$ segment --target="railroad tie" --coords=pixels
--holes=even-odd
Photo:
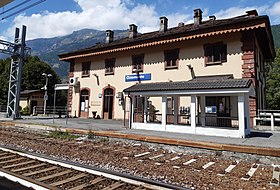
[[[192,159],[188,161],[184,163],[182,164],[184,165],[188,165],[196,161],[198,159]]]
[[[172,161],[176,160],[180,158],[181,157],[177,156],[170,159],[170,161]]]
[[[121,149],[113,150],[113,152],[117,152],[125,150],[122,148]]]
[[[44,166],[47,164],[45,163],[41,163],[39,164],[30,166],[22,168],[14,169],[10,170],[13,172],[21,172],[22,171],[31,169],[39,167]]]
[[[135,158],[138,157],[144,156],[150,154],[150,152],[146,152],[136,155],[134,155]]]
[[[0,157],[3,156],[5,156],[10,154],[12,153],[6,152],[2,152],[4,153],[0,153]]]
[[[36,162],[35,160],[31,160],[24,162],[11,165],[4,166],[1,168],[7,169],[20,166],[30,164]]]
[[[236,160],[234,164],[232,164],[225,169],[224,172],[224,173],[218,174],[216,175],[223,176],[225,175],[225,173],[230,173],[237,165],[240,161],[238,160]]]
[[[50,179],[64,175],[72,172],[72,170],[66,170],[64,171],[50,175],[39,178],[35,179],[39,181],[44,181]]]
[[[164,156],[164,154],[159,154],[161,155],[152,156],[154,157],[149,157],[150,160],[153,160]]]
[[[77,186],[70,189],[68,190],[82,190],[82,189],[87,187],[91,185],[94,185],[106,179],[102,177],[97,177],[99,178],[95,178],[95,179],[90,181],[90,183],[85,183]]]
[[[82,173],[71,177],[64,180],[58,181],[59,182],[55,182],[49,185],[53,186],[57,186],[70,182],[84,177],[88,175],[86,173]]]
[[[0,160],[2,160],[15,157],[17,156],[14,154],[13,155],[9,155],[4,157],[0,157]]]
[[[144,189],[143,186],[142,187],[141,185],[137,187],[133,190],[143,190]]]
[[[122,186],[124,183],[120,182],[116,182],[113,184],[108,186],[108,187],[101,189],[104,190],[113,190],[118,188]]]
[[[206,169],[216,163],[214,162],[210,162],[201,167],[204,169]]]
[[[46,168],[41,170],[32,172],[24,173],[22,175],[26,176],[26,177],[41,173],[53,170],[59,168],[57,166],[53,166],[53,167]]]
[[[9,163],[18,161],[26,159],[25,157],[20,157],[22,158],[17,158],[10,160],[8,160],[0,162],[0,165]]]
[[[258,168],[259,166],[259,164],[253,164],[249,171],[246,173],[246,176],[241,178],[242,179],[247,181],[250,180],[250,179]]]

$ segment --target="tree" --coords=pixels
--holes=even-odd
[[[54,85],[57,84],[61,83],[61,81],[59,77],[55,72],[47,63],[43,62],[36,56],[32,57],[29,57],[27,61],[25,63],[23,67],[22,77],[22,81],[21,90],[40,90],[45,85],[46,79],[42,74],[45,73],[53,75],[49,78],[48,85],[48,94],[49,96],[48,105],[52,105],[53,101],[54,89]],[[9,79],[9,75],[10,65],[11,59],[9,58],[4,60],[0,60],[0,105],[6,105],[7,103],[7,99]],[[62,97],[61,100],[62,100],[61,105],[66,105],[66,97]]]
[[[279,110],[280,108],[280,49],[278,49],[280,48],[276,49],[276,57],[274,61],[274,62],[267,64],[267,68],[266,66],[267,72],[266,89],[267,107],[269,109]]]
[[[2,60],[0,60],[0,105],[6,105],[7,103],[8,95],[9,77],[11,59],[9,57],[8,59]]]
[[[41,74],[45,73],[53,75],[49,79],[48,84],[48,88],[49,92],[53,93],[54,91],[54,85],[61,82],[60,78],[58,76],[55,72],[47,63],[43,62],[36,56],[34,57],[30,57],[23,67],[22,80],[22,90],[37,90],[42,88],[45,84],[46,78]]]

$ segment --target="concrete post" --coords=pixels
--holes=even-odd
[[[131,124],[130,128],[134,128],[133,124],[134,122],[134,110],[135,100],[135,96],[131,96],[131,105],[132,103],[131,107],[130,122],[129,123]]]
[[[275,114],[271,113],[271,131],[274,131],[274,115]]]
[[[191,95],[191,104],[190,108],[191,116],[191,127],[194,134],[196,133],[196,97],[195,95]]]
[[[162,96],[162,126],[164,126],[166,132],[166,126],[167,114],[166,116],[167,112],[167,105],[166,107],[167,100],[167,96]]]
[[[239,94],[238,97],[238,114],[239,130],[239,137],[244,138],[245,136],[245,119],[244,114],[245,116],[245,112],[244,107],[245,109],[244,102],[244,94]]]

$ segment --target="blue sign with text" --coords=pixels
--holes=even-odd
[[[152,80],[151,79],[151,73],[148,73],[144,74],[139,74],[125,75],[125,82],[140,81]]]

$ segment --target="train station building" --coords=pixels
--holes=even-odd
[[[208,20],[202,20],[202,12],[199,8],[194,13],[194,20],[192,24],[179,23],[177,27],[168,28],[168,18],[162,16],[159,21],[159,31],[139,34],[135,24],[129,25],[128,37],[114,40],[114,31],[106,30],[106,41],[103,45],[99,43],[91,47],[59,55],[60,61],[66,61],[70,63],[69,82],[71,86],[68,99],[69,108],[71,115],[84,118],[99,116],[104,119],[128,119],[130,128],[210,135],[236,137],[245,137],[250,134],[250,127],[258,109],[266,108],[265,91],[265,62],[274,60],[275,52],[269,19],[267,16],[259,16],[256,10],[248,11],[243,15],[229,19],[217,20],[214,16],[210,16]]]

